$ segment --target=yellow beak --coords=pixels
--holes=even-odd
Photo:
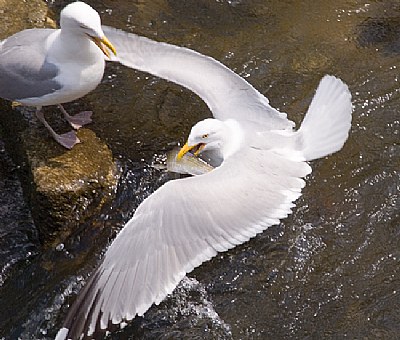
[[[181,160],[181,159],[184,155],[195,147],[195,145],[191,146],[187,145],[189,144],[187,142],[180,150],[176,158],[177,158],[178,161]]]
[[[115,48],[105,35],[101,38],[95,37],[90,36],[90,37],[93,41],[108,58],[110,58],[110,54],[109,49],[115,55],[117,54]]]
[[[189,146],[187,142],[180,150],[176,158],[177,158],[178,162],[186,153],[195,148],[198,147],[198,148],[194,153],[195,156],[198,156],[202,150],[203,150],[206,145],[207,144],[201,143],[191,146]]]

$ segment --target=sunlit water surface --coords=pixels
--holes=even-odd
[[[400,180],[400,95],[399,90],[400,46],[400,6],[397,1],[255,1],[207,1],[191,0],[121,1],[88,1],[101,12],[104,23],[156,39],[192,48],[220,60],[245,78],[270,99],[272,104],[300,123],[320,79],[325,74],[337,75],[348,84],[353,95],[354,111],[351,135],[343,150],[332,156],[312,162],[313,171],[292,215],[245,244],[218,256],[188,275],[171,297],[149,310],[143,318],[136,318],[125,330],[111,335],[112,339],[266,339],[333,338],[396,339],[400,333],[400,202],[399,198]],[[27,209],[18,210],[13,238],[7,223],[0,230],[2,237],[0,244],[0,339],[47,339],[53,337],[67,311],[67,301],[71,302],[108,244],[129,218],[139,203],[165,181],[175,177],[152,167],[152,162],[186,138],[192,124],[210,114],[204,103],[189,91],[151,76],[115,65],[109,65],[103,84],[85,99],[85,104],[95,110],[93,129],[110,147],[119,163],[122,174],[115,202],[103,209],[102,214],[82,225],[81,231],[55,249],[40,248]],[[53,1],[53,8],[57,12],[67,1]],[[2,160],[9,170],[13,165]]]

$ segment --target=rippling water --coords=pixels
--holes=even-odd
[[[269,98],[272,104],[300,123],[320,78],[327,73],[341,77],[352,90],[354,107],[352,132],[342,151],[327,158],[312,162],[313,172],[292,216],[247,243],[217,257],[189,274],[172,296],[111,338],[162,339],[182,338],[186,339],[367,338],[396,339],[400,333],[400,216],[400,95],[399,91],[400,45],[400,4],[396,1],[240,1],[159,0],[151,2],[102,0],[88,2],[101,11],[105,23],[159,40],[190,47],[220,60],[244,77]],[[40,250],[32,228],[16,227],[23,236],[15,243],[0,242],[2,272],[0,290],[0,338],[15,339],[49,338],[54,335],[66,312],[65,299],[73,298],[104,248],[131,215],[142,199],[171,177],[151,167],[154,155],[162,153],[185,139],[192,124],[209,115],[207,108],[195,95],[174,85],[145,74],[109,64],[105,82],[86,100],[95,112],[93,130],[109,144],[119,162],[123,174],[115,203],[104,210],[98,218],[82,226],[82,232],[55,249]],[[66,3],[61,1],[53,1],[55,10]],[[26,220],[24,212],[17,215],[20,221]]]

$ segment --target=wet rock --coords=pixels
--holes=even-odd
[[[398,54],[400,51],[400,38],[399,40],[400,28],[399,29],[400,18],[369,18],[359,25],[358,29],[359,31],[358,42],[361,47],[374,47],[383,48],[384,52],[391,54]]]
[[[18,164],[22,166],[24,172],[23,181],[25,195],[30,203],[33,217],[39,230],[41,240],[59,242],[76,229],[87,218],[94,215],[103,204],[112,198],[118,176],[117,166],[114,162],[112,154],[108,147],[89,129],[82,129],[77,133],[81,143],[75,146],[72,150],[68,151],[56,143],[47,133],[46,129],[32,118],[32,110],[23,107],[17,110],[7,109],[7,104],[2,104],[3,123],[8,149]]]
[[[312,70],[318,70],[322,69],[327,68],[333,63],[328,56],[324,54],[317,51],[312,51],[303,55],[300,54],[294,58],[291,66],[294,71],[298,73],[304,72],[308,72]]]
[[[27,144],[36,146],[27,150],[27,156],[30,162],[29,167],[32,172],[32,176],[35,187],[31,194],[31,200],[34,204],[32,211],[34,217],[38,222],[39,230],[42,237],[48,239],[50,235],[59,235],[58,239],[64,239],[67,234],[74,230],[89,217],[93,216],[103,204],[112,198],[118,175],[117,168],[113,161],[112,153],[105,144],[101,142],[90,129],[82,129],[77,133],[82,143],[74,147],[72,151],[62,153],[53,157],[47,158],[48,153],[44,152],[43,145],[47,146],[48,141],[42,144],[30,143],[31,137],[24,139]]]
[[[13,108],[10,102],[0,100],[1,121],[0,126],[3,131],[7,151],[16,163],[21,167],[23,175],[22,180],[25,198],[30,204],[32,215],[39,232],[41,240],[53,244],[62,240],[76,229],[82,221],[95,214],[104,203],[111,199],[118,177],[118,171],[111,152],[107,146],[89,129],[82,129],[77,133],[82,143],[78,145],[71,151],[66,150],[56,143],[48,134],[45,128],[36,120],[33,109],[21,107]],[[43,1],[33,0],[28,2],[0,0],[0,8],[3,24],[0,30],[0,39],[26,28],[50,26],[52,21],[47,19],[47,7]],[[59,132],[64,132],[70,130],[68,124],[61,120],[61,115],[55,107],[45,108],[45,112],[51,125]],[[72,113],[79,109],[70,105],[67,109]]]
[[[37,246],[38,242],[37,233],[28,206],[24,200],[21,184],[18,178],[18,168],[9,157],[5,150],[0,129],[0,288],[9,276],[16,264],[27,259],[31,256],[37,253]]]

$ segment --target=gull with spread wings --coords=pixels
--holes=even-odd
[[[206,102],[214,117],[199,122],[192,128],[187,142],[178,155],[178,159],[191,149],[196,154],[206,151],[217,151],[222,157],[222,164],[206,174],[169,181],[144,200],[110,246],[96,270],[91,276],[69,311],[63,326],[57,334],[57,339],[97,338],[109,328],[144,314],[152,304],[158,304],[173,290],[186,274],[218,253],[232,248],[248,240],[289,215],[306,182],[302,179],[312,171],[308,161],[326,156],[341,149],[349,134],[352,110],[351,95],[346,84],[332,76],[323,76],[299,130],[295,130],[293,122],[284,114],[271,107],[268,100],[246,81],[219,62],[189,49],[158,42],[104,26],[104,32],[118,51],[118,56],[112,58],[129,67],[144,71],[184,86],[193,91]]]

